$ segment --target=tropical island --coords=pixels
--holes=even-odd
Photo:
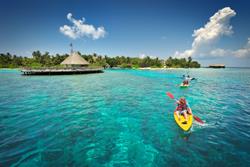
[[[164,68],[162,67],[171,68],[200,68],[200,64],[196,61],[193,61],[191,57],[188,57],[188,59],[182,58],[181,59],[169,57],[167,60],[159,59],[158,57],[154,57],[146,56],[142,58],[138,57],[130,57],[122,56],[110,57],[106,55],[102,56],[95,53],[91,54],[81,54],[80,52],[76,52],[89,63],[89,67],[98,67],[111,68],[115,67],[126,68],[144,68],[148,67],[153,68]],[[3,54],[5,53],[0,53],[0,68],[34,68],[51,67],[55,67],[59,68],[63,65],[59,64],[69,56],[69,54],[58,54],[52,55],[48,52],[42,53],[39,51],[35,51],[32,53],[32,57],[20,56],[13,55],[9,53]]]
[[[50,167],[54,166],[91,167],[189,167],[250,167],[250,110],[250,11],[249,13],[250,1],[244,0],[219,1],[209,0],[200,2],[179,0],[172,1],[168,0],[119,0],[56,0],[0,0],[1,29],[0,37],[0,167]]]

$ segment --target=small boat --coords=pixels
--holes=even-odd
[[[190,85],[185,85],[182,83],[181,85],[180,83],[180,88],[188,88],[189,86]]]

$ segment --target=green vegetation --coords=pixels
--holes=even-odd
[[[27,67],[31,67],[35,68],[42,67],[48,67],[57,66],[68,56],[70,56],[66,54],[62,55],[57,54],[54,56],[49,55],[48,51],[43,54],[39,51],[34,51],[31,58],[13,55],[9,54],[11,53],[4,54],[0,54],[0,68],[12,68]]]
[[[200,64],[196,61],[192,61],[192,58],[190,57],[189,56],[187,61],[185,58],[178,59],[176,58],[173,59],[172,57],[169,57],[165,62],[166,67],[179,68],[200,68]]]
[[[128,68],[151,67],[154,68],[160,68],[165,66],[168,67],[181,68],[179,67],[186,68],[188,67],[193,68],[199,68],[200,64],[196,61],[192,61],[192,59],[190,56],[187,61],[185,58],[179,59],[174,58],[170,57],[165,61],[158,58],[152,58],[148,56],[143,58],[133,57],[118,56],[114,57],[102,56],[95,54],[89,55],[85,55],[78,52],[82,57],[90,63],[90,66],[115,67]],[[35,51],[32,53],[32,57],[25,57],[13,55],[9,53],[4,54],[0,54],[0,68],[9,68],[30,67],[34,68],[45,67],[61,67],[60,63],[67,57],[70,55],[66,54],[60,55],[58,54],[54,55],[50,55],[48,51],[43,54],[39,51]]]

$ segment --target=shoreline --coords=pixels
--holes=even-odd
[[[246,69],[250,69],[250,67],[234,67],[218,68],[211,68],[207,67],[193,68],[172,68],[174,67],[168,68],[156,68],[148,67],[132,68],[119,68],[113,67],[115,68],[106,68],[109,69],[114,69],[112,70],[121,69],[127,69],[142,70],[149,70],[153,71],[162,70],[176,70],[191,69],[228,69],[233,68]],[[20,68],[0,68],[0,70],[22,70],[21,66]]]
[[[140,70],[166,70],[179,69],[190,69],[188,68],[153,68],[149,67],[145,67],[143,68],[137,68]]]

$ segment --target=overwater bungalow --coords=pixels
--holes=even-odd
[[[78,74],[95,73],[99,73],[103,72],[103,68],[102,67],[96,68],[98,67],[89,67],[89,62],[88,62],[76,52],[74,52],[72,51],[70,56],[68,57],[60,64],[64,66],[65,67],[45,67],[37,69],[27,68],[21,70],[21,71],[23,74],[24,75],[57,75],[74,74]]]
[[[208,66],[210,67],[208,68],[225,68],[225,65],[223,64],[213,64]]]

